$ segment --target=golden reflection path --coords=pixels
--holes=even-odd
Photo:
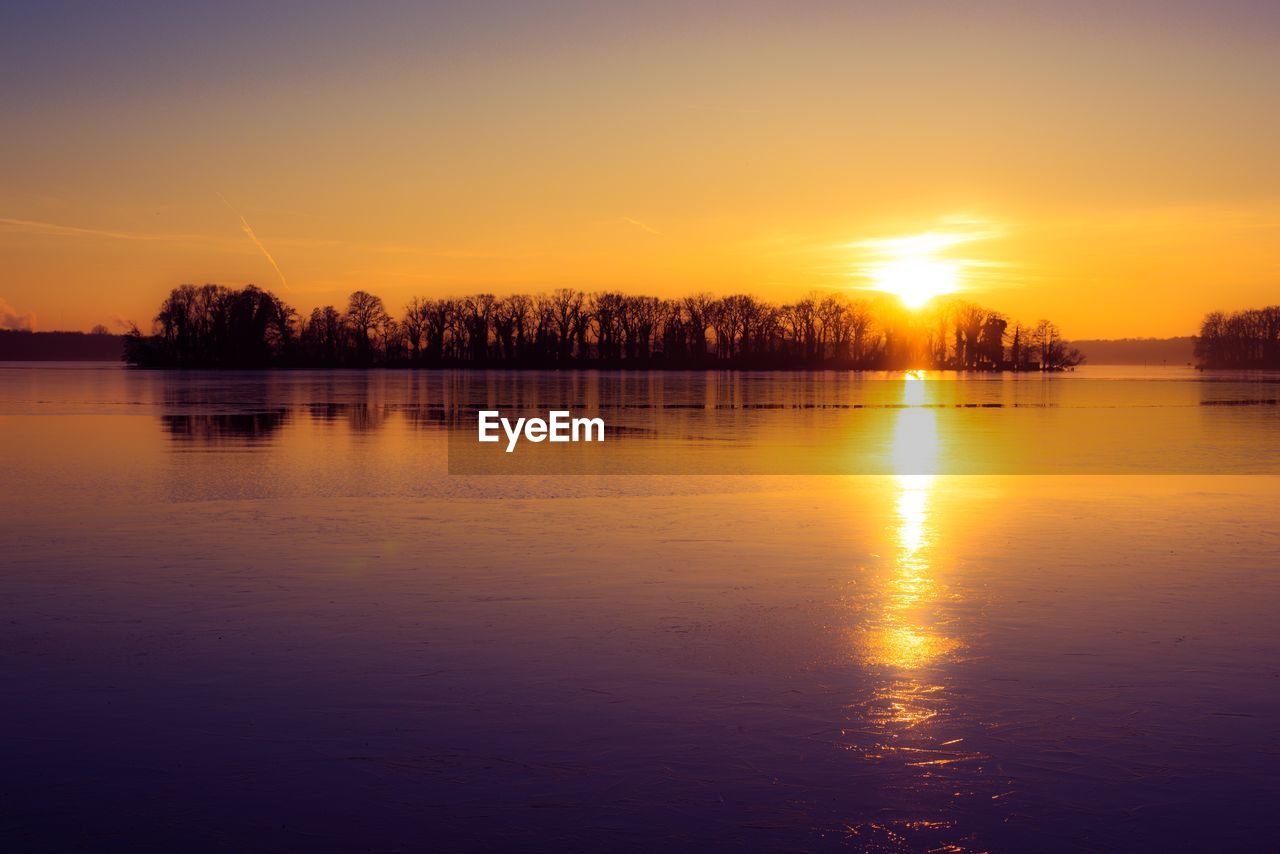
[[[895,781],[884,791],[893,808],[904,815],[895,819],[878,818],[846,825],[847,838],[872,850],[897,850],[918,845],[935,850],[970,851],[966,841],[951,838],[958,829],[946,806],[971,790],[967,765],[985,758],[945,731],[954,700],[944,683],[938,666],[964,645],[959,640],[945,635],[935,624],[938,604],[944,594],[934,574],[938,543],[936,493],[941,449],[936,410],[927,406],[924,372],[913,372],[904,379],[902,402],[888,447],[894,474],[885,484],[894,500],[889,530],[894,561],[882,586],[878,610],[857,639],[859,661],[878,676],[869,697],[853,709],[861,729],[873,740],[855,747],[866,759],[882,766],[885,779]]]
[[[940,595],[931,569],[936,536],[931,506],[940,451],[936,410],[926,407],[924,372],[911,372],[905,377],[902,398],[903,409],[899,410],[890,447],[896,503],[893,533],[897,555],[886,587],[883,608],[862,650],[864,664],[913,671],[958,648],[960,644],[930,628],[925,611]]]

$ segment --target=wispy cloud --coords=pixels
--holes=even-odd
[[[0,298],[0,329],[21,330],[34,330],[36,325],[36,315],[31,312],[19,312],[4,300]]]
[[[204,247],[235,254],[256,253],[267,259],[286,289],[293,293],[299,292],[297,287],[288,283],[278,263],[248,222],[222,195],[217,196],[235,216],[247,240],[222,234],[206,234],[134,231],[121,229],[97,228],[15,217],[0,217],[0,234],[6,233],[72,240],[110,240],[173,244]],[[484,260],[488,259],[525,260],[545,256],[543,251],[512,252],[496,247],[457,245],[452,246],[373,242],[323,237],[273,237],[272,244],[278,251],[282,246],[304,255],[335,250],[344,253],[360,253],[372,261],[378,256],[403,256],[408,259]],[[655,234],[660,233],[637,221],[631,221],[635,226]]]
[[[936,255],[965,244],[995,239],[1004,235],[1006,231],[1003,227],[987,221],[970,218],[949,217],[944,219],[933,229],[919,233],[861,240],[846,245],[850,248],[858,250],[869,256],[882,258],[889,257]]]
[[[216,193],[223,202],[238,218],[243,232],[255,245],[273,268],[279,277],[282,285],[286,291],[291,290],[281,269],[271,254],[256,235],[254,231],[243,215],[239,213],[221,193]]]
[[[118,240],[161,242],[214,243],[226,243],[226,239],[212,238],[207,235],[141,232],[88,228],[35,220],[4,217],[0,217],[0,229],[8,231],[39,236],[100,238]]]
[[[852,269],[846,268],[846,274],[862,281],[860,289],[883,290],[892,282],[892,289],[900,291],[934,282],[938,291],[964,290],[979,285],[1010,284],[1011,265],[1004,261],[965,254],[962,247],[1003,237],[1008,231],[1006,226],[977,217],[962,215],[941,218],[927,231],[865,239],[843,244],[843,249],[855,253]]]
[[[693,109],[712,112],[740,114],[758,114],[764,111],[752,108],[744,108],[718,105],[708,104],[692,104]]]
[[[622,216],[622,222],[629,224],[653,235],[661,236],[662,232],[640,221],[633,218]]]

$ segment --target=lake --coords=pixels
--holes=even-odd
[[[1280,612],[1280,377],[1171,369],[1087,368],[1068,375],[352,372],[209,373],[129,371],[112,365],[0,363],[0,441],[5,450],[0,658],[5,678],[2,837],[10,849],[125,848],[132,850],[683,849],[974,851],[1276,848],[1279,800]],[[596,447],[537,445],[511,454],[475,442],[474,410],[488,405],[523,413],[563,406],[605,417],[608,441]]]

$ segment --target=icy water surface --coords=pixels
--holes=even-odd
[[[1277,387],[1270,377],[1100,370],[1036,381],[948,377],[913,391],[914,378],[831,375],[308,373],[257,375],[128,372],[114,367],[0,365],[0,439],[6,466],[0,508],[4,762],[0,836],[9,850],[761,849],[944,850],[1267,850],[1280,844],[1277,716],[1280,711],[1280,479],[1273,477]],[[469,431],[468,406],[578,404],[607,412],[632,453],[621,465],[659,474],[450,475],[449,450]],[[1018,474],[1005,444],[1064,442],[1074,429],[1087,452]],[[805,461],[847,441],[863,476],[811,476]],[[761,457],[790,459],[771,476]]]

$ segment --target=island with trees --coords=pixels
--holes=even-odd
[[[716,297],[703,293],[675,299],[561,288],[546,294],[474,295],[455,298],[414,298],[394,317],[381,298],[363,290],[351,294],[345,307],[324,306],[304,317],[271,292],[252,285],[236,288],[211,285],[176,287],[162,303],[149,335],[135,328],[125,338],[125,361],[137,367],[219,368],[378,367],[733,369],[948,369],[978,371],[1061,371],[1078,365],[1084,357],[1064,341],[1056,325],[1046,320],[1027,325],[963,299],[948,300],[925,311],[909,312],[887,299],[860,299],[841,294],[814,294],[781,306],[744,294]]]

